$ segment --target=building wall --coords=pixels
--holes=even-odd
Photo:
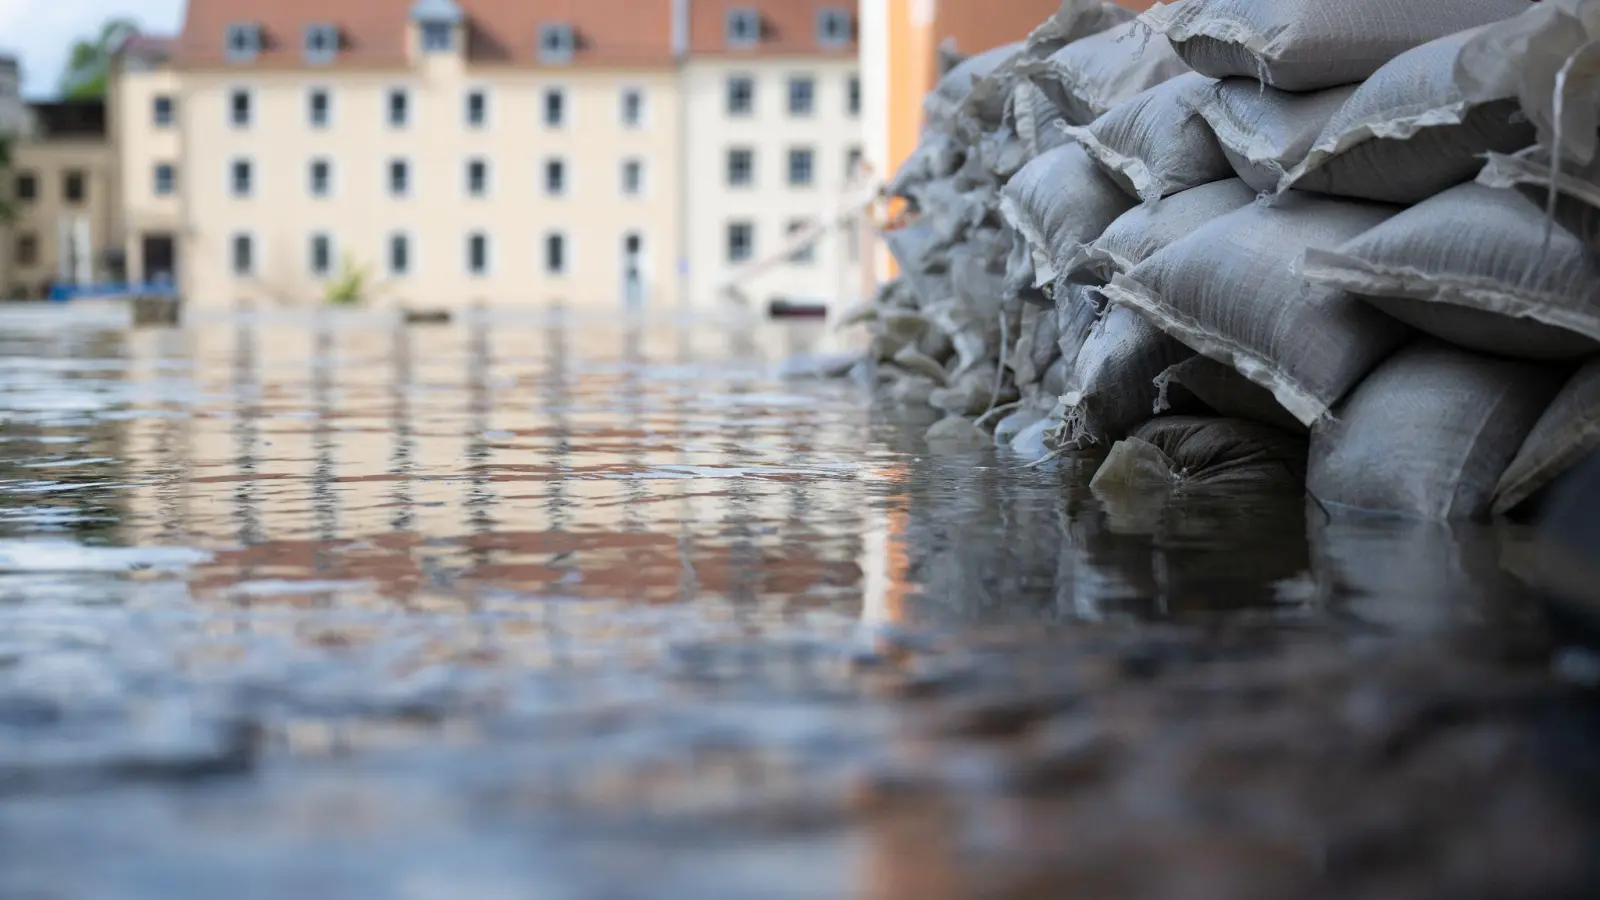
[[[691,304],[702,307],[717,302],[719,287],[743,265],[728,260],[728,229],[731,222],[746,221],[754,225],[754,263],[776,254],[786,241],[791,221],[835,215],[845,199],[850,151],[863,148],[860,116],[848,111],[848,84],[860,72],[856,58],[818,57],[691,57],[684,69],[684,89],[687,100],[686,142],[688,289]],[[739,291],[760,304],[775,296],[838,302],[854,299],[860,292],[859,238],[833,229],[816,244],[810,262],[785,261],[739,284]],[[755,79],[754,111],[746,117],[727,114],[727,83],[736,74]],[[801,75],[815,78],[814,113],[808,117],[793,117],[788,110],[789,77]],[[728,153],[738,146],[754,150],[755,178],[751,187],[729,187]],[[814,182],[808,187],[792,187],[788,181],[788,150],[803,147],[814,150]]]
[[[240,302],[310,306],[324,300],[324,283],[309,271],[311,233],[324,231],[333,238],[335,265],[346,255],[373,274],[368,303],[455,306],[477,304],[621,307],[624,234],[636,230],[644,238],[643,277],[647,306],[678,303],[676,271],[678,104],[676,73],[669,69],[552,70],[465,68],[454,60],[427,60],[407,71],[195,70],[183,72],[180,104],[185,128],[181,180],[187,224],[181,248],[184,297],[193,306],[225,306]],[[256,275],[240,279],[230,271],[230,238],[240,231],[255,237]],[[396,231],[410,235],[411,275],[393,278],[386,272],[388,236]],[[467,274],[467,235],[479,229],[490,237],[490,271],[480,278]],[[568,271],[555,277],[544,272],[544,238],[552,230],[566,234]],[[395,86],[410,90],[411,125],[398,131],[386,125],[387,92]],[[387,162],[396,156],[410,160],[412,190],[407,198],[392,198],[387,191]],[[566,90],[567,125],[547,129],[541,115],[544,91],[552,86]],[[256,189],[249,199],[230,196],[229,167],[236,157],[252,161]],[[245,130],[229,124],[227,103],[235,87],[252,92],[255,121]],[[308,166],[319,155],[333,163],[333,195],[325,200],[310,195]],[[308,125],[308,91],[327,87],[332,97],[331,125],[319,130]],[[487,197],[467,196],[465,168],[468,157],[483,157],[491,166]],[[646,110],[643,127],[632,131],[622,125],[621,96],[629,88],[643,90]],[[480,86],[488,92],[488,127],[473,129],[465,125],[465,93]],[[620,168],[628,156],[645,161],[645,189],[641,197],[623,197]],[[564,197],[546,196],[543,180],[546,159],[564,158],[569,186]]]
[[[186,112],[179,101],[180,88],[177,74],[169,68],[162,67],[141,71],[123,71],[111,80],[108,90],[110,131],[116,152],[122,190],[122,229],[129,279],[140,283],[158,274],[144,271],[141,248],[147,235],[179,235],[182,224],[182,174],[184,167],[181,123]],[[162,164],[174,165],[178,179],[171,194],[157,194],[155,169]],[[154,119],[156,98],[171,97],[175,105],[171,124],[163,126]]]
[[[97,277],[103,275],[101,252],[107,247],[121,244],[118,229],[119,180],[112,148],[103,138],[86,137],[69,139],[21,140],[13,148],[13,164],[8,176],[14,179],[29,173],[36,179],[37,193],[33,201],[14,200],[17,218],[6,230],[4,288],[8,296],[38,293],[43,283],[58,279],[62,253],[60,223],[64,220],[86,219],[90,229],[88,252],[92,271]],[[82,203],[68,202],[63,195],[67,174],[75,171],[84,173],[86,190]],[[23,243],[31,239],[36,249],[32,260],[23,257],[19,251]]]

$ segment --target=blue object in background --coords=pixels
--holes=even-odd
[[[75,299],[92,298],[148,296],[171,296],[176,294],[176,286],[170,282],[155,282],[139,284],[119,282],[83,285],[63,283],[52,283],[46,298],[51,302],[65,302]]]

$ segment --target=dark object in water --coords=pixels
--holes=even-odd
[[[1535,542],[1513,561],[1518,574],[1544,594],[1553,625],[1561,639],[1600,649],[1600,453],[1592,455],[1554,486],[1537,524]]]
[[[138,295],[132,299],[132,324],[136,327],[161,326],[174,326],[179,324],[181,305],[177,297],[162,295]]]
[[[817,317],[827,317],[827,305],[819,302],[798,302],[783,298],[774,298],[769,305],[769,314],[770,318]]]
[[[448,310],[440,309],[407,309],[402,312],[406,324],[446,324],[451,321],[452,315]]]

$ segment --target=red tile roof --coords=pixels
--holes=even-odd
[[[691,54],[739,56],[832,55],[846,57],[856,55],[859,23],[856,13],[858,4],[852,0],[690,0],[690,50]],[[758,13],[762,24],[762,38],[757,46],[746,48],[730,47],[726,41],[725,26],[728,13],[736,9],[753,9]],[[817,27],[818,13],[828,9],[844,10],[850,14],[852,21],[851,39],[841,47],[823,47],[818,43]]]
[[[303,66],[302,39],[306,25],[328,22],[339,27],[342,46],[334,67],[385,68],[405,66],[408,58],[406,43],[412,0],[190,0],[174,60],[180,67],[293,68]],[[541,65],[536,46],[541,24],[567,23],[573,26],[579,46],[570,66],[649,66],[672,64],[671,0],[455,0],[466,15],[468,63],[482,65]],[[265,45],[252,63],[228,63],[225,53],[227,27],[236,23],[259,24]]]

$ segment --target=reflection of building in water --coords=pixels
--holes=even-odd
[[[235,325],[196,325],[187,331],[200,400],[194,416],[181,426],[136,419],[142,447],[162,447],[163,473],[187,463],[188,474],[136,489],[131,540],[155,543],[180,534],[217,552],[215,562],[195,573],[198,588],[223,590],[241,578],[372,582],[377,593],[399,600],[470,583],[540,594],[671,602],[691,593],[786,603],[856,591],[860,576],[860,485],[848,470],[820,469],[858,445],[862,423],[786,394],[786,386],[755,377],[748,362],[727,362],[728,329],[706,325],[628,329],[563,322],[511,324],[471,315],[455,328],[373,329],[371,319],[330,315],[287,323],[264,318]],[[789,338],[759,329],[744,349],[774,359]],[[143,342],[140,352],[179,352],[176,346]]]

